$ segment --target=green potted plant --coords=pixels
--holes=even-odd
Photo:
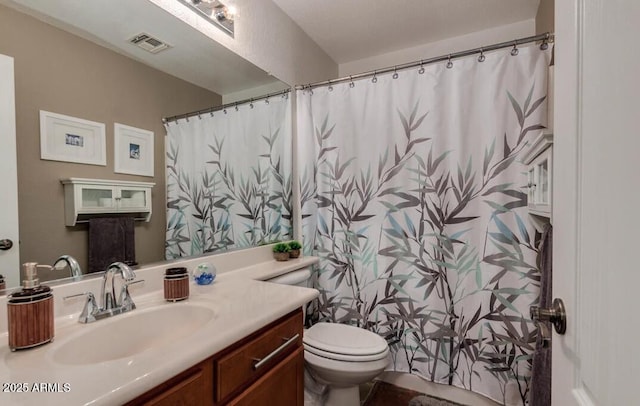
[[[300,254],[302,246],[299,241],[295,240],[293,240],[288,243],[288,248],[289,246],[290,250],[289,254],[290,258],[297,258],[301,255]]]
[[[277,261],[287,261],[289,258],[289,253],[291,250],[288,244],[286,243],[278,243],[274,245],[272,249],[274,257]]]

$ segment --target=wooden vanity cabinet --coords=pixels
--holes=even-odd
[[[303,406],[304,402],[304,377],[303,373],[304,361],[303,348],[299,347],[284,360],[267,372],[250,387],[232,400],[228,405],[241,406],[270,405],[280,405],[284,406],[293,405]]]
[[[301,308],[283,317],[198,364],[181,373],[128,403],[126,405],[216,405],[296,405],[303,406],[304,386],[303,380],[304,362],[302,339],[303,326]]]
[[[126,405],[151,405],[155,406],[202,405],[207,405],[212,404],[210,399],[213,399],[214,388],[211,383],[213,379],[213,365],[210,358],[180,374],[130,402]]]

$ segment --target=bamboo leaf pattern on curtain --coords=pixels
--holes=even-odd
[[[538,300],[540,276],[536,264],[536,234],[527,217],[526,171],[519,159],[533,133],[544,128],[547,54],[530,47],[520,59],[499,53],[488,56],[483,65],[468,57],[450,71],[435,64],[422,76],[408,70],[398,80],[385,75],[374,84],[359,80],[354,87],[334,85],[333,91],[299,92],[298,118],[302,161],[309,162],[301,171],[301,197],[306,251],[321,257],[315,284],[321,292],[317,310],[321,320],[353,324],[392,339],[392,369],[418,374],[430,380],[473,390],[505,404],[524,404],[528,398],[530,370],[537,331],[528,316],[529,306]]]
[[[167,231],[165,249],[167,259],[237,248],[250,247],[275,240],[288,239],[292,236],[291,223],[292,215],[290,101],[284,98],[271,100],[269,104],[255,102],[252,106],[242,105],[235,109],[204,117],[169,125],[166,145],[167,197]]]

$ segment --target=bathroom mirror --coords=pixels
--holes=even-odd
[[[49,265],[61,255],[68,254],[76,258],[85,271],[88,263],[88,237],[87,224],[67,228],[64,219],[64,194],[61,179],[72,177],[153,182],[152,199],[153,211],[150,222],[135,222],[136,261],[141,265],[164,261],[166,224],[165,133],[162,118],[282,91],[290,87],[148,0],[51,1],[27,0],[0,0],[0,53],[14,58],[16,109],[18,200],[20,242],[12,249],[19,249],[21,263],[32,261]],[[105,124],[107,165],[103,166],[40,159],[39,110],[62,114]],[[115,173],[114,162],[114,123],[122,124],[154,132],[154,173],[152,177]],[[70,277],[68,271],[42,272],[39,279],[46,280]],[[18,280],[17,273],[11,280],[8,289],[16,287]],[[19,270],[4,270],[0,274],[6,275]]]

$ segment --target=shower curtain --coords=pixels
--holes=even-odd
[[[291,176],[292,172],[291,107],[290,97],[286,94],[228,108],[214,113],[180,120],[167,125],[166,149],[167,221],[165,256],[169,259],[223,250],[253,246],[291,237]]]
[[[298,152],[305,252],[321,257],[315,282],[320,292],[318,311],[320,319],[357,325],[382,335],[391,342],[393,370],[417,374],[429,380],[478,392],[507,405],[524,404],[528,397],[532,356],[537,332],[527,313],[538,297],[540,272],[536,267],[536,234],[527,216],[526,170],[521,161],[523,148],[543,129],[546,121],[546,75],[550,54],[535,47],[522,47],[516,56],[506,50],[466,58],[425,66],[346,83],[297,91]]]

